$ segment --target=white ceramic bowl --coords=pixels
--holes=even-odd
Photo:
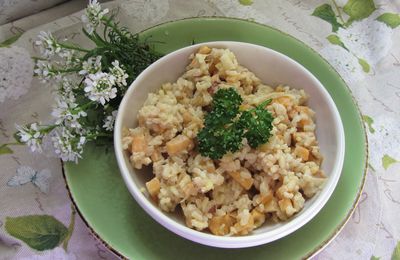
[[[238,248],[254,246],[267,243],[283,237],[297,230],[313,218],[324,206],[333,192],[340,176],[343,164],[345,144],[343,126],[337,109],[331,97],[322,85],[313,75],[297,62],[284,55],[270,49],[256,45],[246,43],[221,41],[204,43],[183,48],[168,54],[154,63],[141,73],[128,89],[120,105],[115,125],[114,136],[114,146],[117,159],[122,176],[131,194],[146,212],[158,222],[171,231],[185,238],[206,245],[227,248]],[[264,83],[275,86],[279,83],[286,84],[294,88],[304,89],[310,96],[308,105],[316,112],[317,138],[319,142],[321,152],[324,157],[322,168],[328,176],[327,181],[321,191],[305,203],[305,207],[297,214],[288,221],[275,224],[265,224],[248,235],[230,237],[216,236],[206,232],[200,232],[189,228],[185,225],[183,217],[179,214],[165,213],[146,195],[139,190],[145,186],[145,182],[151,179],[151,172],[145,173],[135,169],[130,165],[128,154],[122,150],[122,127],[132,128],[137,126],[137,114],[150,92],[154,92],[160,88],[162,83],[169,82],[175,82],[183,73],[188,62],[189,55],[197,50],[202,45],[206,45],[211,47],[228,48],[235,53],[239,63],[255,73]],[[147,171],[151,171],[150,167]]]

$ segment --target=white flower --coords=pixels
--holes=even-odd
[[[89,34],[92,34],[99,24],[103,16],[109,12],[109,10],[107,9],[101,10],[101,7],[97,0],[89,0],[89,4],[85,11],[85,13],[82,17],[82,22],[85,23],[86,29]]]
[[[40,49],[41,53],[44,57],[49,58],[57,54],[61,57],[65,57],[68,56],[70,51],[66,49],[62,48],[62,47],[58,42],[54,36],[49,32],[47,32],[41,31],[38,36],[39,40],[35,41],[35,45],[40,47]]]
[[[364,59],[371,65],[375,65],[388,54],[392,44],[391,36],[392,32],[391,28],[373,18],[369,17],[360,21],[355,21],[347,28],[339,28],[338,33],[337,31],[339,37],[343,43],[356,57]]]
[[[57,80],[61,79],[61,76],[49,62],[48,60],[38,60],[35,67],[34,71],[35,75],[39,77],[43,83],[45,83],[52,79],[56,79]]]
[[[75,50],[66,50],[62,55],[61,57],[64,58],[65,62],[65,65],[71,66],[75,66],[79,64],[77,63],[81,61],[79,60],[75,54],[76,53]]]
[[[79,72],[80,75],[93,74],[101,70],[101,56],[97,56],[96,58],[92,57],[90,57],[87,61],[83,61],[82,66],[82,70],[80,71]]]
[[[58,125],[64,123],[64,125],[73,128],[77,131],[78,131],[83,128],[79,121],[80,117],[86,117],[87,113],[80,108],[75,102],[73,95],[72,97],[67,97],[67,99],[61,98],[60,97],[56,98],[57,106],[53,109],[52,114],[52,116],[56,118],[56,120],[55,124]]]
[[[81,157],[83,150],[83,146],[86,142],[86,138],[83,136],[74,135],[69,129],[65,127],[61,127],[55,134],[52,138],[53,145],[55,150],[53,151],[64,161],[72,161],[77,162]]]
[[[120,61],[116,60],[110,64],[112,64],[114,66],[110,69],[110,73],[115,76],[116,80],[116,84],[120,87],[124,86],[128,86],[127,85],[126,79],[129,77],[128,74],[126,74],[125,70],[120,67],[119,62]]]
[[[40,152],[42,151],[41,144],[43,136],[43,134],[40,130],[37,123],[34,123],[29,126],[22,126],[16,125],[17,132],[17,136],[19,136],[21,142],[25,143],[30,148],[32,152],[38,151]]]
[[[56,90],[58,95],[63,97],[63,100],[70,100],[71,102],[75,102],[75,96],[73,92],[73,90],[77,88],[79,85],[79,83],[75,83],[71,78],[67,77],[63,77],[62,79],[57,86]]]
[[[104,128],[108,131],[112,131],[114,126],[115,121],[117,114],[117,112],[119,111],[115,110],[110,114],[112,115],[110,115],[105,118],[103,128]]]
[[[85,86],[84,90],[87,94],[86,95],[90,100],[99,102],[103,105],[111,99],[116,98],[117,88],[114,87],[115,83],[115,76],[102,72],[98,72],[94,74],[89,74],[84,81]]]

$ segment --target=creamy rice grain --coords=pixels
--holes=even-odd
[[[239,64],[233,52],[227,49],[220,49],[203,46],[195,53],[191,55],[189,63],[183,75],[174,83],[164,83],[158,92],[150,94],[138,114],[138,128],[123,130],[123,148],[129,153],[131,163],[134,168],[153,167],[153,173],[147,186],[152,197],[162,210],[172,212],[181,208],[188,227],[198,230],[207,230],[216,235],[246,235],[266,222],[286,220],[302,210],[307,199],[313,197],[322,187],[326,179],[324,172],[320,169],[323,158],[320,153],[315,133],[316,125],[314,121],[315,113],[307,104],[308,97],[304,90],[281,85],[274,88],[264,84],[250,71]],[[256,149],[251,148],[244,138],[242,147],[238,152],[225,154],[220,160],[213,160],[198,154],[196,136],[204,125],[204,117],[213,98],[213,94],[223,88],[234,88],[244,101],[240,109],[251,109],[267,99],[273,100],[266,108],[274,116],[270,140]]]

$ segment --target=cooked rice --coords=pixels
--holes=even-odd
[[[235,56],[229,49],[209,48],[204,46],[189,57],[191,61],[182,77],[175,82],[163,84],[158,92],[150,94],[138,114],[138,128],[124,130],[123,146],[129,153],[132,166],[138,169],[151,165],[153,169],[153,180],[146,184],[149,194],[162,210],[172,212],[181,207],[188,227],[198,230],[208,230],[217,235],[245,235],[269,220],[277,222],[287,220],[302,209],[306,200],[312,197],[321,189],[326,177],[320,168],[322,160],[315,134],[314,111],[306,105],[308,97],[304,91],[280,85],[275,88],[265,85],[249,70],[239,65]],[[213,95],[218,89],[232,87],[240,94],[244,101],[240,108],[246,109],[256,106],[267,99],[273,99],[267,108],[274,116],[272,134],[268,142],[255,149],[251,148],[244,139],[242,148],[234,153],[228,153],[219,160],[213,160],[199,154],[196,148],[196,135],[203,126],[205,107],[211,104]]]

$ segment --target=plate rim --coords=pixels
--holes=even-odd
[[[366,126],[363,122],[360,108],[350,88],[342,77],[337,71],[319,52],[315,50],[303,41],[277,28],[272,26],[241,18],[218,16],[203,16],[199,17],[189,17],[162,22],[146,28],[136,33],[139,35],[151,29],[168,24],[188,20],[233,20],[250,23],[277,31],[282,34],[300,42],[307,48],[320,57],[337,75],[343,83],[357,110],[359,119],[362,124],[364,135],[365,152],[364,153],[365,163],[363,167],[363,176],[360,184],[359,185],[357,194],[353,201],[352,206],[344,218],[331,233],[327,239],[323,241],[316,247],[308,253],[300,258],[304,259],[308,259],[314,256],[324,249],[328,244],[334,240],[336,236],[340,233],[354,212],[360,200],[362,192],[365,186],[369,162],[369,146]],[[65,164],[61,159],[62,174],[69,197],[76,211],[93,236],[98,240],[108,249],[117,256],[123,259],[129,259],[129,257],[124,255],[115,248],[114,248],[97,233],[85,218],[77,205],[69,187],[68,181],[66,175]]]

